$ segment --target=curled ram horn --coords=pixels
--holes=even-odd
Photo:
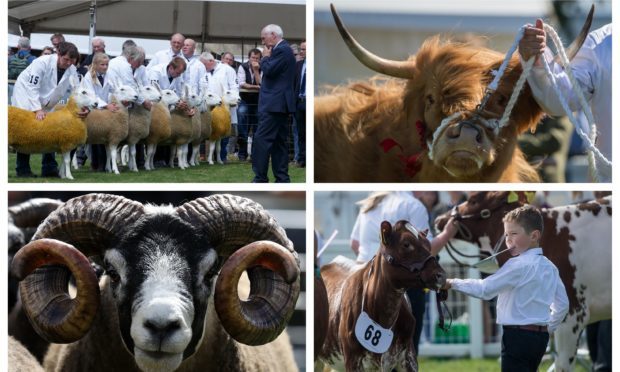
[[[211,246],[214,246],[219,255],[225,263],[218,278],[214,295],[216,310],[222,324],[228,333],[239,342],[251,345],[259,345],[272,341],[281,333],[293,313],[300,289],[300,273],[298,257],[284,231],[270,215],[258,204],[248,199],[230,195],[216,195],[188,202],[176,209],[179,216],[195,226],[200,226]],[[241,274],[246,268],[251,285],[247,301],[239,300],[236,288]]]

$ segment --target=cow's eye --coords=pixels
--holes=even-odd
[[[435,101],[433,97],[431,96],[433,95],[427,95],[426,97],[426,101],[427,105],[431,105],[435,103]]]

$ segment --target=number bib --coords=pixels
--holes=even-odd
[[[393,332],[389,329],[384,328],[370,318],[366,312],[362,311],[356,322],[355,329],[355,335],[359,343],[366,349],[372,352],[380,354],[385,353],[389,348],[393,339]]]

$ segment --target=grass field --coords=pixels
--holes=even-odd
[[[229,161],[227,165],[208,165],[205,161],[196,167],[191,167],[185,170],[165,168],[159,168],[153,171],[129,172],[126,167],[119,167],[120,175],[100,172],[94,172],[90,170],[88,160],[86,166],[78,170],[70,169],[75,180],[66,180],[55,178],[17,178],[15,170],[16,155],[9,152],[8,165],[8,181],[23,183],[60,183],[64,182],[79,183],[247,183],[251,182],[254,176],[250,162]],[[299,168],[290,163],[288,172],[292,182],[297,183],[305,182],[305,168]],[[33,174],[41,175],[41,154],[32,154],[30,164]],[[274,178],[270,168],[269,173],[269,178],[272,183]],[[62,158],[57,154],[56,162]]]
[[[452,359],[430,358],[419,358],[418,361],[419,367],[419,371],[444,372],[496,372],[500,370],[500,363],[498,358],[474,359]],[[547,371],[547,370],[551,363],[550,361],[544,361],[538,370],[542,372]],[[589,370],[579,365],[575,368],[575,372],[586,372]]]

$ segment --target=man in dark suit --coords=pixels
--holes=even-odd
[[[300,167],[305,167],[305,160],[306,162],[305,153],[306,111],[306,45],[306,41],[301,41],[299,55],[303,58],[296,63],[295,88],[295,96],[297,101],[295,114],[298,146],[299,150],[299,157],[296,165]]]
[[[272,160],[272,168],[276,182],[290,182],[288,171],[288,148],[287,144],[288,132],[288,114],[296,112],[296,100],[294,92],[295,65],[296,61],[290,46],[283,38],[283,31],[279,25],[270,24],[264,27],[261,33],[261,39],[264,45],[263,56],[260,63],[262,74],[258,108],[259,114],[259,121],[256,133],[254,135],[252,149],[252,166],[255,176],[252,182],[259,183],[269,182],[267,175],[270,156]]]

